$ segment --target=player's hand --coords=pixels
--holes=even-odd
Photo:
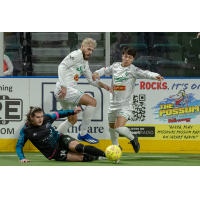
[[[100,82],[98,82],[99,86],[102,88],[106,89],[106,90],[111,92],[109,93],[113,93],[113,91],[111,87],[107,85]]]
[[[61,90],[59,91],[58,96],[60,99],[64,99],[67,93],[67,88],[66,87],[62,87],[61,85]]]
[[[98,73],[94,73],[92,76],[93,81],[96,81],[96,79],[100,80],[100,77]]]
[[[76,114],[80,113],[82,110],[80,106],[77,106],[74,111]]]
[[[197,38],[199,38],[200,37],[200,33],[198,33]]]
[[[31,161],[27,159],[23,159],[18,162],[22,163],[26,163]]]
[[[155,80],[160,81],[160,82],[164,80],[164,78],[163,77],[159,75],[160,76],[156,76],[155,79]]]

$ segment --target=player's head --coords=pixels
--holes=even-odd
[[[84,60],[88,60],[93,51],[97,44],[96,41],[91,38],[87,38],[83,40],[81,47],[81,52],[82,50]]]
[[[122,55],[122,62],[123,66],[128,66],[132,64],[130,63],[132,63],[134,59],[136,54],[136,50],[132,47],[129,47],[127,46],[123,48]]]
[[[41,126],[43,123],[43,110],[39,107],[32,107],[31,105],[29,112],[26,116],[27,116],[26,122],[28,125],[33,124],[35,126]]]

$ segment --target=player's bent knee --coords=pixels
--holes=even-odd
[[[97,103],[96,99],[92,98],[91,99],[91,100],[88,105],[93,106],[91,107],[96,107]]]
[[[76,152],[81,153],[85,152],[84,151],[84,145],[79,143],[79,145],[78,143],[75,147]]]

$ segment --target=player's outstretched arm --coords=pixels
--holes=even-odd
[[[100,80],[100,77],[98,73],[94,73],[92,76],[92,80],[95,81],[96,81],[96,79]]]
[[[31,161],[25,158],[19,161],[21,163],[26,163]]]
[[[20,159],[20,161],[24,159],[25,159],[25,157],[22,149],[24,146],[27,140],[27,138],[25,138],[24,129],[22,128],[19,135],[18,141],[16,147],[16,152],[17,154]]]
[[[107,89],[106,90],[111,92],[109,93],[113,93],[113,91],[111,87],[103,83],[99,82],[98,83],[101,88]]]

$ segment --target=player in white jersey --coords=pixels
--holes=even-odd
[[[98,78],[99,81],[101,76],[106,75],[112,75],[112,83],[111,88],[113,88],[113,94],[110,94],[110,106],[108,112],[108,116],[109,128],[111,139],[113,145],[117,145],[119,146],[118,142],[118,138],[119,134],[123,135],[129,139],[136,153],[140,150],[140,146],[137,135],[132,135],[128,128],[124,126],[128,120],[132,116],[133,104],[133,96],[135,84],[137,78],[143,78],[156,80],[160,81],[165,79],[158,74],[148,71],[144,71],[138,68],[131,64],[133,61],[137,51],[133,48],[128,47],[124,47],[122,55],[122,62],[117,62],[109,67],[104,67],[99,70],[95,71],[92,77],[94,81]]]
[[[82,42],[81,49],[72,52],[66,57],[64,59],[61,63],[58,68],[58,76],[59,78],[56,84],[55,91],[55,97],[60,103],[64,111],[65,110],[74,109],[78,105],[87,105],[83,113],[81,131],[77,137],[79,141],[85,141],[89,143],[94,144],[99,142],[99,140],[94,138],[87,133],[87,130],[89,126],[93,112],[96,106],[96,100],[83,92],[76,89],[77,84],[79,77],[83,74],[87,79],[90,84],[96,87],[100,87],[105,89],[110,92],[112,88],[98,81],[92,81],[92,73],[89,67],[88,60],[93,51],[96,46],[96,41],[90,38],[87,38]],[[73,115],[68,117],[68,119],[59,125],[58,130],[60,133],[63,130],[68,129],[77,122],[77,115]]]

